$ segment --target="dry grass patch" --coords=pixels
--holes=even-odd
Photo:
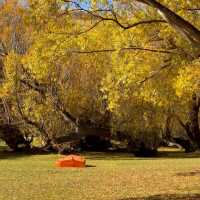
[[[26,155],[6,153],[0,152],[0,200],[77,200],[137,200],[146,199],[155,200],[175,199],[177,200],[182,199],[186,200],[200,199],[200,176],[189,173],[200,170],[200,158],[199,154],[188,155],[181,152],[176,153],[172,152],[165,153],[161,153],[160,157],[154,158],[136,158],[129,154],[91,153],[82,154],[87,158],[87,163],[90,167],[83,169],[61,169],[55,168],[54,162],[61,156],[55,154],[47,155]]]

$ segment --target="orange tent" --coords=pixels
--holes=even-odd
[[[70,155],[68,156],[67,156],[56,161],[56,166],[59,167],[76,167],[80,168],[85,167],[85,163],[86,163],[85,159],[80,156],[74,155]]]

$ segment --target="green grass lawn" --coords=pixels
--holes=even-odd
[[[83,154],[87,160],[89,167],[82,169],[59,169],[55,167],[55,161],[62,156],[54,154],[48,155],[26,155],[14,154],[2,152],[3,147],[0,147],[0,200],[140,200],[144,199],[155,200],[165,200],[170,199],[183,200],[200,200],[200,154],[191,154],[187,155],[182,152],[174,153],[175,152],[162,153],[160,157],[156,158],[134,158],[131,154],[87,153]]]

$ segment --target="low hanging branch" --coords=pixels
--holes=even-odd
[[[59,111],[65,122],[69,122],[76,126],[77,127],[78,127],[77,120],[73,115],[72,117],[72,113],[71,115],[65,108],[64,110],[64,106],[63,106],[61,101],[56,97],[52,95],[53,101],[55,108]]]
[[[30,119],[24,114],[20,101],[17,91],[15,95],[16,99],[16,100],[18,111],[23,121],[28,124],[34,127],[40,132],[47,138],[48,138],[48,134],[42,123],[37,122]]]
[[[56,109],[59,111],[62,116],[64,120],[65,121],[70,122],[75,125],[77,126],[76,119],[76,118],[72,116],[69,112],[64,109],[64,107],[61,102],[52,92],[48,90],[47,85],[46,87],[42,85],[35,80],[30,81],[30,80],[21,79],[20,82],[29,88],[35,91],[36,91],[44,97],[48,92],[52,96],[52,100],[54,104]],[[30,121],[29,123],[31,123]],[[32,125],[34,125],[33,123]]]

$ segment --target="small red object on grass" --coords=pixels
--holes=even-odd
[[[63,168],[68,167],[82,168],[86,166],[86,162],[84,158],[80,156],[74,155],[70,155],[68,156],[67,156],[56,161],[56,166],[59,167]]]

